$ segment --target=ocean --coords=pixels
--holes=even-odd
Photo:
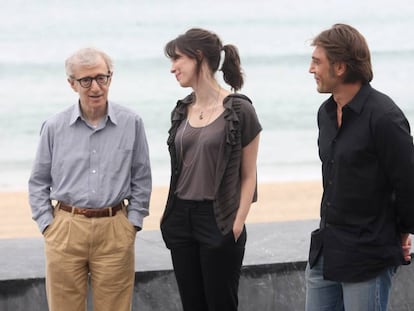
[[[245,75],[245,85],[241,92],[249,96],[253,101],[263,127],[258,160],[258,182],[320,180],[320,164],[317,152],[316,111],[328,94],[317,94],[314,78],[308,71],[312,48],[308,43],[317,34],[337,22],[350,23],[364,34],[371,49],[374,74],[372,86],[392,97],[403,110],[410,121],[414,125],[414,104],[411,90],[414,67],[414,7],[410,0],[389,2],[384,0],[345,1],[323,0],[264,0],[254,1],[240,0],[184,1],[154,0],[83,1],[77,0],[2,1],[0,14],[0,191],[25,190],[36,148],[41,124],[45,119],[77,101],[77,94],[73,92],[66,81],[63,61],[79,47],[94,46],[106,51],[114,59],[115,69],[109,96],[111,100],[129,107],[138,112],[144,121],[150,148],[154,185],[167,185],[169,180],[169,160],[166,143],[170,112],[178,98],[184,97],[191,90],[181,88],[170,73],[170,61],[164,56],[163,47],[167,42],[192,27],[202,27],[216,32],[225,44],[230,43],[238,46]]]

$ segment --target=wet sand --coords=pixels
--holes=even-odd
[[[285,182],[263,183],[258,185],[258,201],[252,205],[247,221],[247,223],[258,223],[297,220],[315,219],[319,218],[319,205],[322,192],[321,183],[318,181],[303,181],[298,182]],[[12,192],[0,191],[0,210],[3,214],[0,218],[0,238],[14,238],[41,237],[36,224],[31,218],[31,211],[28,202],[28,194],[25,192]],[[150,205],[150,215],[144,219],[144,230],[159,230],[159,220],[162,214],[165,204],[168,188],[167,186],[155,186],[152,193]]]

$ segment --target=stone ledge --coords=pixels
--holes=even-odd
[[[300,221],[254,224],[247,224],[247,241],[244,265],[252,265],[298,261],[305,261],[307,256],[310,232],[319,225],[317,219],[307,221]],[[39,278],[44,278],[45,274],[44,255],[44,243],[42,238],[29,238],[27,239],[0,239],[0,248],[2,252],[0,259],[0,280],[9,280]],[[146,271],[172,270],[172,267],[169,250],[165,247],[160,231],[144,231],[137,233],[135,248],[135,266],[137,272]]]
[[[267,310],[289,311],[304,310],[305,288],[304,272],[309,242],[309,234],[318,225],[316,221],[302,221],[247,225],[248,240],[245,258],[241,276],[239,293],[240,311]],[[0,263],[0,311],[47,311],[44,282],[43,239],[19,239],[17,240],[0,240],[1,255]],[[133,302],[133,310],[146,311],[175,311],[182,310],[168,250],[164,247],[159,231],[144,231],[138,234],[136,245],[136,279]],[[389,311],[407,311],[414,310],[414,265],[399,268],[394,280]],[[90,303],[87,310],[92,310]]]
[[[282,311],[304,310],[305,290],[304,270],[307,262],[293,262],[273,264],[244,266],[242,272],[239,291],[240,311],[262,310],[267,311],[275,310]],[[136,272],[136,279],[133,302],[133,310],[146,311],[180,311],[181,307],[174,275],[172,270],[163,270],[161,271],[148,271]],[[9,311],[42,311],[47,310],[47,306],[43,277],[34,279],[0,281],[0,310]],[[414,265],[400,268],[394,279],[389,311],[409,311],[414,310],[414,281]],[[88,311],[92,310],[92,304],[88,303]]]

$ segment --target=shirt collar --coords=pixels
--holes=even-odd
[[[358,114],[360,114],[363,109],[364,106],[367,98],[372,89],[369,83],[367,84],[363,84],[360,89],[357,93],[347,105],[351,110]]]
[[[116,115],[114,109],[113,103],[109,101],[108,102],[108,107],[107,118],[115,125],[119,124],[118,123]]]
[[[82,119],[82,114],[80,108],[80,103],[78,100],[78,102],[74,107],[70,120],[70,125],[73,125],[78,119]],[[108,101],[108,105],[107,109],[108,109],[107,115],[105,118],[107,122],[108,118],[114,125],[117,125],[117,118],[114,110],[113,105],[110,101]]]
[[[73,125],[77,120],[82,118],[81,110],[80,109],[80,104],[78,100],[78,102],[75,106],[74,104],[74,109],[73,109],[71,118],[70,119],[70,125]]]
[[[360,89],[347,105],[345,105],[344,108],[349,109],[353,111],[358,114],[360,114],[365,104],[366,100],[370,93],[372,88],[370,84],[368,82],[367,84],[363,84]],[[332,95],[328,100],[327,103],[327,107],[326,107],[328,111],[334,111],[336,114],[336,109],[337,105]]]

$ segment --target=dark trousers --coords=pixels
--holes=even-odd
[[[240,274],[244,254],[246,239],[246,232],[245,228],[236,243],[232,230],[228,235],[223,235],[218,228],[214,215],[212,201],[189,201],[176,199],[174,208],[163,222],[161,228],[164,240],[171,253],[174,270],[184,311],[236,311],[238,306],[238,290]]]

